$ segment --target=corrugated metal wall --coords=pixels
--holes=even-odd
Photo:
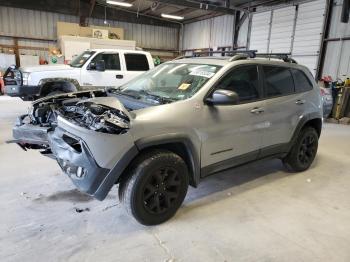
[[[318,63],[321,43],[324,24],[326,8],[326,0],[319,0],[299,5],[298,15],[296,24],[294,40],[292,54],[297,61],[302,64],[306,66],[314,73],[316,72]]]
[[[293,35],[294,23],[296,10],[295,6],[291,6],[283,8],[273,11],[271,31],[270,37],[269,52],[278,53],[292,52],[291,51],[292,39]]]
[[[269,36],[270,32],[271,18],[271,11],[266,12],[254,14],[253,13],[252,22],[251,32],[250,43],[250,49],[254,50],[258,50],[259,52],[264,53],[268,52]]]
[[[78,23],[80,19],[76,16],[66,15],[48,12],[30,10],[6,7],[0,6],[0,34],[16,36],[40,38],[55,40],[56,38],[56,25],[58,21]],[[124,28],[125,32],[125,39],[130,40],[134,40],[137,42],[137,46],[145,48],[172,50],[178,50],[178,29],[174,28],[155,26],[114,21],[109,20],[111,26]],[[46,48],[55,44],[53,41],[21,40],[18,45],[25,46],[46,47]],[[32,50],[21,50],[21,53],[44,55],[46,56],[48,52]],[[11,38],[0,37],[0,44],[7,45],[12,45],[13,43]],[[104,25],[102,19],[90,19],[89,24],[92,25]]]
[[[292,56],[301,64],[305,64],[314,74],[316,73],[317,65],[321,43],[324,18],[326,4],[326,0],[318,0],[298,4],[298,9],[294,6],[289,6],[259,13],[253,14],[250,42],[250,49],[255,49],[260,52],[287,53],[292,53]]]
[[[343,79],[350,76],[350,40],[342,40],[340,41],[332,41],[327,43],[327,47],[322,76],[330,75],[335,80],[339,78]],[[350,37],[350,23],[341,23],[340,20],[343,0],[337,0],[333,9],[331,17],[331,25],[329,34],[329,38],[339,38]]]
[[[234,16],[230,15],[224,15],[213,18],[192,23],[184,25],[184,29],[183,50],[195,49],[204,48],[211,48],[227,46],[232,46],[233,38],[233,34]]]

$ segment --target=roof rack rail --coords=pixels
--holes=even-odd
[[[257,52],[256,57],[260,58],[277,59],[283,60],[285,62],[293,63],[297,64],[296,60],[290,57],[291,53],[258,53]]]
[[[230,51],[203,51],[193,52],[193,55],[181,56],[178,57],[173,60],[177,60],[187,58],[199,57],[203,55],[206,55],[211,56],[214,54],[220,54],[225,55],[227,54],[232,56],[229,60],[230,62],[244,59],[253,58],[260,58],[275,59],[279,59],[285,61],[283,62],[293,63],[297,64],[297,63],[294,59],[290,57],[291,53],[257,53],[257,50],[234,50]]]
[[[209,55],[210,56],[214,54],[220,54],[224,55],[228,54],[229,55],[244,54],[249,55],[247,56],[251,58],[255,57],[257,50],[234,50],[230,51],[201,51],[195,52],[194,51],[193,56],[199,56],[205,54]]]

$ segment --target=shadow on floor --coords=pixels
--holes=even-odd
[[[190,206],[182,208],[185,209],[183,210],[196,208],[226,198],[228,193],[230,197],[241,193],[285,177],[291,174],[284,167],[282,163],[279,159],[275,159],[271,160],[262,160],[214,174],[202,180],[198,188],[190,188],[184,203]],[[224,191],[228,191],[222,194],[219,193]],[[197,203],[190,203],[195,201]]]

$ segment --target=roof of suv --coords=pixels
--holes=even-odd
[[[218,65],[223,66],[229,63],[229,59],[232,57],[219,57],[210,56],[206,57],[196,57],[188,58],[176,59],[169,62],[180,63],[196,63],[205,64]]]
[[[231,61],[229,60],[233,57],[229,56],[202,56],[204,57],[199,57],[179,58],[168,62],[175,63],[185,63],[206,64],[221,66],[224,66],[230,63],[235,62],[241,62],[248,61],[253,62],[251,61],[258,62],[259,64],[263,64],[276,65],[285,66],[297,68],[301,68],[306,69],[306,67],[302,65],[296,63],[286,62],[282,60],[274,58],[259,57],[243,59]]]

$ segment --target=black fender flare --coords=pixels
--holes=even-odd
[[[105,198],[113,186],[120,178],[124,172],[134,159],[139,155],[141,151],[146,150],[149,148],[160,147],[166,145],[179,143],[183,145],[186,149],[188,157],[190,178],[190,184],[195,187],[198,185],[200,178],[200,170],[199,153],[190,139],[183,135],[177,134],[166,134],[157,136],[139,139],[135,143],[123,156],[108,173],[103,181],[96,191],[96,192],[92,194],[96,199],[101,200],[105,199]]]
[[[167,145],[181,144],[185,148],[186,152],[186,159],[184,159],[188,165],[190,178],[189,176],[191,186],[195,187],[199,184],[201,172],[200,163],[200,153],[196,148],[192,140],[184,134],[171,133],[173,134],[167,134],[144,138],[135,141],[135,144],[139,151],[146,150],[149,148],[159,147],[163,147]]]
[[[138,149],[134,144],[123,156],[114,166],[108,173],[98,188],[95,193],[92,194],[96,199],[101,200],[105,199],[107,195],[113,186],[115,184],[126,169],[133,160],[139,153]]]
[[[311,113],[304,115],[303,116],[299,121],[295,129],[291,140],[288,144],[287,148],[287,152],[289,152],[296,141],[300,132],[310,121],[318,119],[321,123],[321,127],[319,131],[319,135],[321,134],[322,124],[322,116],[320,116],[320,113],[318,113],[314,112],[316,113]]]

